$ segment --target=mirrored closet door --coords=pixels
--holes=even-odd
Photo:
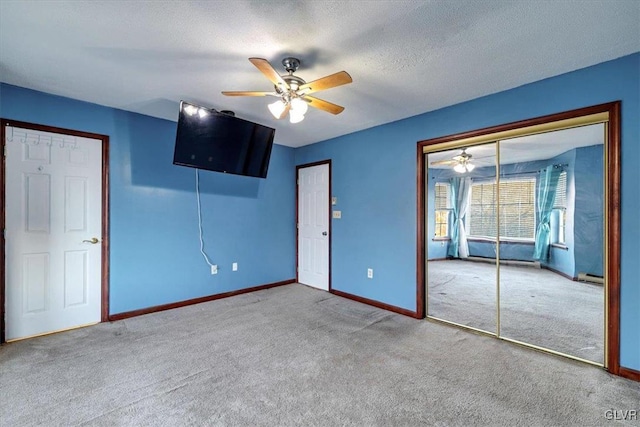
[[[499,141],[500,175],[500,324],[500,336],[601,364],[604,363],[604,198],[604,149],[605,125],[601,123]]]
[[[516,132],[490,140],[453,141],[424,148],[424,201],[426,314],[429,318],[488,333],[500,338],[600,365],[605,365],[605,230],[605,162],[607,122],[560,126],[555,129]]]
[[[426,186],[428,190],[427,202],[429,215],[428,224],[428,253],[427,274],[428,316],[495,334],[497,318],[496,313],[497,304],[495,243],[496,239],[496,206],[488,203],[491,194],[478,191],[471,194],[472,186],[482,183],[496,182],[496,144],[488,144],[430,153],[427,156],[428,169]],[[487,186],[486,191],[491,191]]]

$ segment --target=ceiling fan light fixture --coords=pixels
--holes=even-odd
[[[461,163],[459,163],[455,165],[453,169],[457,172],[460,173],[465,173],[467,170],[463,164]]]
[[[304,113],[299,112],[292,109],[289,113],[289,119],[292,124],[298,123],[304,120]]]
[[[475,165],[471,163],[467,163],[466,166],[466,170],[469,172],[473,171],[475,167]]]
[[[299,98],[294,98],[291,102],[291,106],[292,112],[301,113],[299,114],[305,115],[308,110],[308,103],[303,100]]]
[[[300,60],[292,57],[283,58],[282,63],[289,75],[280,75],[266,59],[253,57],[248,60],[274,85],[274,90],[270,92],[260,91],[223,91],[222,94],[226,96],[276,96],[280,100],[268,105],[269,110],[276,119],[280,119],[289,114],[291,123],[297,123],[303,120],[309,106],[322,110],[335,115],[339,114],[343,111],[344,107],[309,95],[316,92],[347,84],[353,82],[351,77],[345,70],[315,80],[309,83],[294,74],[300,65]]]
[[[286,107],[286,105],[283,100],[279,100],[268,105],[268,108],[272,115],[278,120],[281,116]]]

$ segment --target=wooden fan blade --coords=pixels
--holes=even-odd
[[[435,161],[429,163],[432,165],[454,165],[458,163],[458,161],[454,160],[438,160],[440,161]]]
[[[341,71],[328,76],[327,76],[305,84],[300,87],[297,92],[302,95],[307,95],[319,91],[328,89],[342,85],[347,84],[352,82],[352,78],[346,71]]]
[[[228,96],[266,96],[275,95],[275,93],[273,92],[255,91],[222,91],[222,94]]]
[[[285,117],[288,113],[290,111],[291,107],[290,103],[287,103],[284,110],[283,111],[277,119],[281,119]]]
[[[288,90],[289,86],[284,80],[266,59],[258,58],[249,58],[249,61],[261,71],[274,85],[283,87]]]
[[[332,114],[336,115],[340,113],[344,110],[344,107],[329,102],[321,99],[309,96],[304,96],[303,99],[308,101],[310,106],[323,110]]]

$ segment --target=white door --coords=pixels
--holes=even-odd
[[[11,340],[53,332],[99,322],[101,318],[101,252],[102,192],[102,141],[98,140],[18,128],[7,126],[5,134],[6,154],[6,277],[6,339]]]
[[[328,270],[329,255],[329,164],[299,168],[298,179],[298,282],[324,290],[329,290]]]

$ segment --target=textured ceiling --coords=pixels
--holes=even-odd
[[[239,117],[275,127],[277,144],[301,146],[436,109],[640,51],[640,2],[635,0],[545,1],[483,1],[479,0],[397,1],[140,1],[0,1],[0,80],[6,83],[176,121],[179,100],[183,99],[220,110],[234,110]],[[266,108],[272,98],[231,98],[220,95],[221,90],[272,90],[271,83],[246,59],[253,56],[266,58],[279,70],[282,57],[298,56],[303,64],[296,74],[309,81],[344,69],[351,74],[354,83],[315,94],[319,97],[347,107],[338,117],[312,108],[302,123],[292,125],[286,120],[275,121]]]

